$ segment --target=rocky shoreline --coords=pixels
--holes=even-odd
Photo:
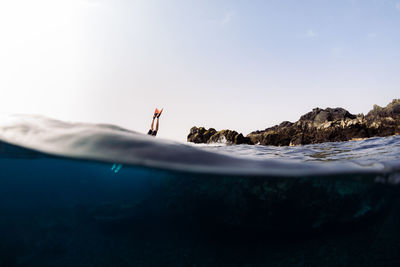
[[[301,145],[328,142],[345,141],[367,138],[378,136],[382,137],[400,134],[400,99],[395,99],[384,108],[374,105],[373,109],[366,115],[362,114],[355,115],[342,108],[328,108],[324,109],[316,108],[310,112],[300,117],[299,121],[293,122],[285,121],[278,125],[262,130],[254,131],[246,136],[233,130],[225,130],[217,131],[213,128],[207,129],[203,127],[192,127],[187,138],[187,142],[200,143],[219,143],[217,142],[232,144],[253,144],[283,146]]]

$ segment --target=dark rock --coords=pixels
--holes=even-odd
[[[187,139],[188,142],[201,143],[216,143],[239,144],[253,144],[249,138],[242,135],[235,131],[229,130],[222,130],[217,132],[215,129],[211,128],[207,130],[202,127],[198,128],[196,127],[192,127],[188,136]]]
[[[300,121],[312,121],[318,123],[322,123],[328,121],[332,121],[350,119],[354,119],[357,117],[346,110],[342,108],[333,108],[335,109],[329,108],[325,109],[315,108],[313,111],[306,114],[300,117]]]
[[[253,144],[250,139],[251,138],[246,137],[245,138],[241,132],[240,134],[236,135],[234,141],[235,144]]]
[[[202,127],[198,128],[194,126],[190,131],[187,140],[195,143],[226,142],[232,144],[250,144],[273,145],[277,146],[300,145],[327,142],[346,141],[355,139],[366,138],[377,136],[388,136],[400,134],[400,99],[396,99],[383,108],[375,104],[373,108],[365,117],[363,114],[355,115],[342,108],[325,108],[327,109],[316,108],[302,116],[298,121],[294,123],[287,121],[261,131],[260,130],[252,132],[245,137],[235,131],[227,130],[217,131],[211,127],[208,131]]]
[[[289,127],[293,125],[293,123],[288,121],[286,121],[282,122],[280,125],[279,123],[279,127]]]
[[[218,132],[213,128],[209,128],[211,129],[206,130],[203,135],[205,140],[209,140],[211,137],[212,136],[216,134]]]
[[[192,127],[188,136],[188,141],[190,138],[191,142],[198,143],[205,143],[204,135],[205,131],[206,131],[204,127]]]
[[[191,142],[198,143],[207,143],[207,142],[213,135],[217,133],[217,131],[213,128],[211,128],[207,130],[203,127],[198,127],[200,128],[194,127],[192,127],[188,136],[188,141],[190,138]]]
[[[368,113],[366,117],[368,118],[385,117],[391,117],[400,116],[400,99],[395,99],[384,108],[381,107],[377,105],[374,105],[373,109]]]
[[[387,107],[383,108],[376,105],[365,117],[364,114],[354,115],[342,108],[329,108],[325,109],[315,108],[310,112],[300,117],[299,121],[292,124],[287,122],[283,122],[278,126],[274,126],[263,131],[256,131],[251,133],[247,136],[251,139],[253,143],[258,143],[262,145],[275,145],[279,146],[288,145],[298,145],[327,142],[346,141],[354,139],[367,138],[375,136],[387,136],[400,134],[400,99],[391,102]]]

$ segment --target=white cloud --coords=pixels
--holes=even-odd
[[[395,5],[396,9],[400,11],[400,2],[397,2]]]
[[[305,36],[310,38],[314,38],[318,36],[318,33],[311,29],[310,29],[306,32]]]
[[[228,12],[227,12],[223,18],[223,19],[220,20],[220,26],[224,27],[225,26],[229,24],[233,19],[236,14],[236,12],[234,11],[230,11]]]

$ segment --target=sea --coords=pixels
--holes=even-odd
[[[114,125],[68,122],[35,115],[13,115],[0,120],[0,266],[255,266],[400,266],[400,202],[399,195],[400,173],[400,136],[378,137],[355,141],[326,143],[289,147],[263,146],[259,145],[197,144],[185,143],[153,137]]]

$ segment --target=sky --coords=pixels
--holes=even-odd
[[[114,124],[147,134],[154,109],[164,107],[158,137],[185,142],[191,126],[212,127],[218,129],[233,129],[245,134],[270,127],[283,121],[296,121],[302,115],[316,107],[342,107],[354,114],[367,113],[375,103],[385,107],[393,98],[400,98],[400,0],[321,0],[253,1],[235,0],[230,1],[192,0],[101,0],[41,0],[29,1],[18,0],[14,1],[0,1],[0,114],[39,114],[62,120]]]

